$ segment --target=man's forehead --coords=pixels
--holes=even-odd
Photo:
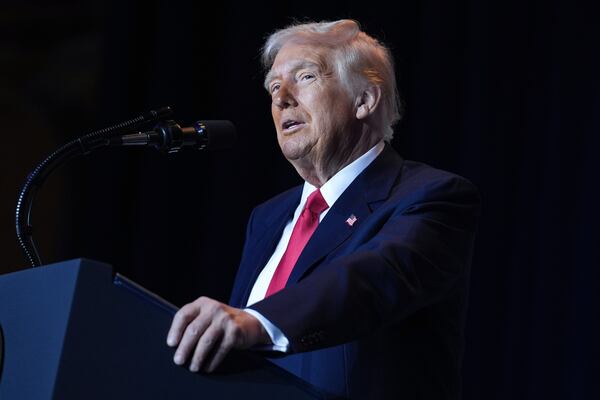
[[[279,74],[292,71],[296,71],[300,69],[311,68],[320,68],[320,64],[316,62],[304,59],[293,59],[280,64],[274,64],[270,71],[269,70],[269,75],[275,74]]]
[[[291,72],[306,68],[315,68],[320,70],[324,68],[326,63],[326,58],[323,54],[323,49],[315,46],[297,45],[285,45],[278,53],[271,68],[266,77],[265,82],[269,82],[276,77]]]

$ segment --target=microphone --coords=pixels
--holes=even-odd
[[[156,125],[152,131],[142,132],[115,137],[110,139],[110,145],[125,146],[147,145],[154,146],[156,149],[170,153],[175,153],[187,147],[199,150],[211,149],[212,150],[218,150],[231,148],[235,142],[236,138],[236,129],[232,122],[225,120],[212,120],[198,121],[190,127],[182,127],[172,120],[167,120]]]

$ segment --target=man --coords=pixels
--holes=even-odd
[[[174,359],[177,364],[190,363],[190,369],[212,371],[232,348],[263,348],[282,353],[274,362],[329,393],[353,398],[454,399],[459,397],[463,328],[468,272],[480,200],[474,187],[461,177],[401,158],[389,144],[399,112],[393,66],[388,50],[363,32],[355,21],[345,20],[334,22],[296,25],[272,34],[263,50],[263,60],[268,71],[264,84],[272,98],[272,114],[281,151],[306,182],[256,207],[250,218],[242,258],[229,306],[204,297],[183,307],[176,315],[166,341],[177,348]]]

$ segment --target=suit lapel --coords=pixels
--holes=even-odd
[[[388,198],[392,187],[399,177],[402,164],[402,159],[387,143],[385,148],[380,155],[354,181],[343,193],[321,222],[301,254],[286,285],[296,283],[311,270],[326,256],[350,237],[371,214],[377,203]]]
[[[251,273],[247,275],[247,281],[243,284],[244,292],[240,302],[245,306],[253,286],[260,273],[272,255],[281,237],[283,230],[290,219],[291,219],[300,199],[302,191],[301,185],[290,193],[272,212],[267,219],[263,221],[258,234],[260,236],[255,245],[249,262]]]

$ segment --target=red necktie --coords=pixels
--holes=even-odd
[[[319,215],[329,207],[322,195],[319,188],[309,195],[305,206],[298,220],[295,225],[285,252],[277,267],[267,290],[265,297],[269,296],[284,288],[296,262],[309,239],[319,224]]]

